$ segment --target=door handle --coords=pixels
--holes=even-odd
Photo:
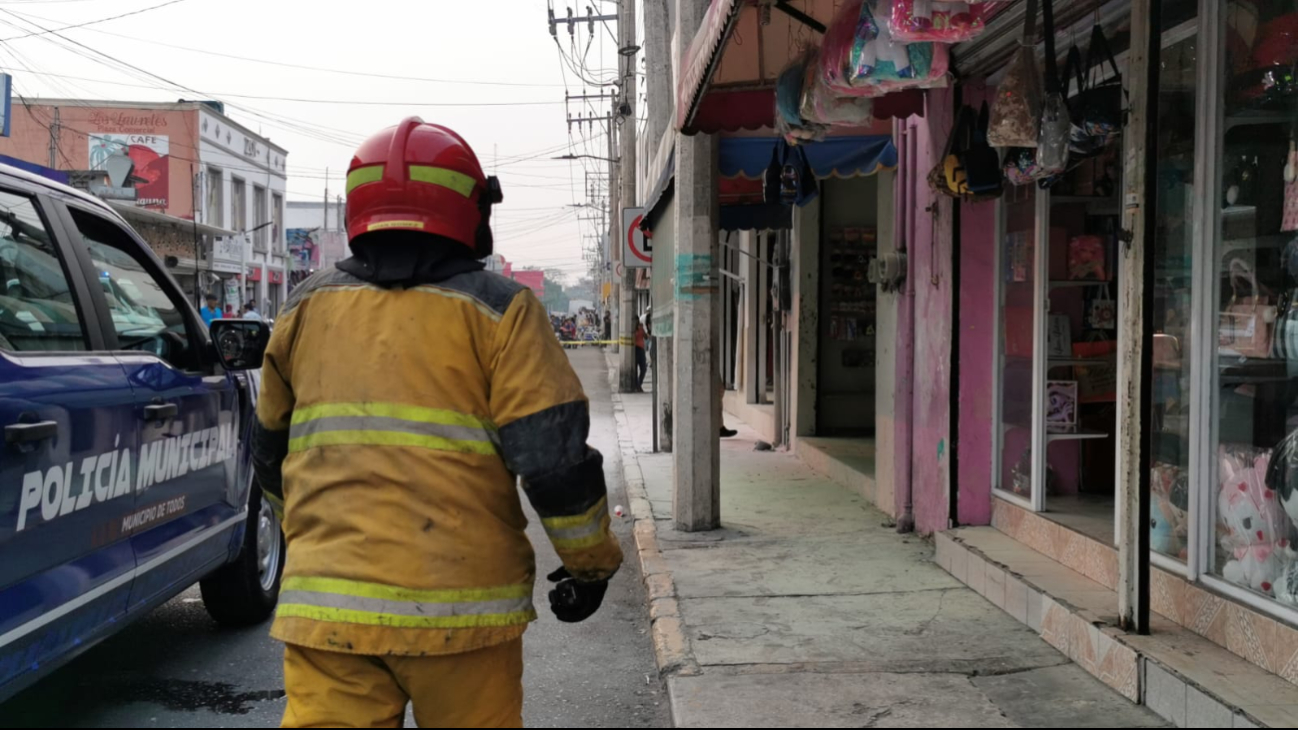
[[[144,417],[146,421],[161,421],[173,418],[178,415],[178,406],[172,402],[165,404],[153,404],[149,405],[144,408]]]
[[[55,438],[58,433],[58,421],[44,421],[33,423],[19,423],[10,425],[5,428],[5,442],[11,444],[22,443],[33,443]]]

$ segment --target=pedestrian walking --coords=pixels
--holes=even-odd
[[[200,308],[200,315],[206,326],[210,327],[213,321],[224,318],[224,314],[220,306],[218,297],[212,293],[208,293],[205,298],[206,306]]]
[[[646,339],[644,326],[642,322],[637,319],[634,336],[637,392],[643,392],[643,383],[645,379],[647,370]]]
[[[420,727],[522,727],[523,630],[537,616],[532,604],[535,563],[516,484],[519,477],[563,565],[549,574],[549,607],[561,622],[581,622],[596,612],[623,555],[610,527],[602,454],[586,445],[590,422],[587,398],[535,295],[526,287],[483,270],[493,245],[489,214],[502,197],[497,179],[485,175],[472,149],[454,131],[411,118],[370,138],[357,150],[347,177],[347,223],[353,257],[302,282],[285,306],[266,351],[252,447],[258,481],[283,521],[288,553],[273,636],[285,643],[286,727],[401,727],[408,702]]]

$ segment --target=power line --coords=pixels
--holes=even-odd
[[[60,31],[85,27],[141,14],[183,2],[188,0],[169,0],[160,4],[112,16],[75,24],[67,25],[57,29],[28,33],[24,35],[2,38],[0,42],[9,42]]]
[[[422,77],[365,72],[336,68],[322,67],[243,56],[170,43],[118,33],[99,28],[84,28],[87,30],[139,42],[200,54],[260,64],[277,66],[315,72],[373,78],[431,83],[520,87],[557,87],[557,85],[521,82],[512,82]],[[48,22],[55,22],[49,19],[27,13],[20,13],[16,11],[5,11],[11,14]]]

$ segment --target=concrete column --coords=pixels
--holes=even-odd
[[[741,236],[741,250],[743,254],[740,264],[744,273],[744,311],[743,315],[744,381],[745,403],[754,404],[759,403],[759,357],[759,335],[763,324],[760,318],[760,302],[764,294],[760,285],[760,264],[757,259],[757,233],[750,231],[744,231]]]
[[[712,530],[720,526],[720,480],[719,417],[717,405],[719,373],[715,347],[717,340],[718,274],[717,263],[719,209],[716,191],[718,182],[718,138],[701,134],[693,136],[678,135],[676,151],[676,260],[673,264],[676,283],[676,298],[674,311],[675,373],[674,441],[677,445],[673,454],[673,518],[679,530],[690,531]],[[682,54],[699,27],[708,4],[702,0],[677,0],[679,48]]]
[[[675,379],[674,337],[662,337],[657,340],[658,356],[658,369],[654,374],[657,384],[657,401],[656,406],[658,414],[658,443],[660,452],[669,453],[673,451],[673,413],[674,393],[673,386]]]
[[[672,14],[669,7],[674,0],[643,0],[644,13],[647,120],[645,133],[649,143],[647,149],[651,159],[664,133],[669,129],[673,107],[672,98],[674,90],[671,57],[671,37],[673,30],[670,20]]]
[[[616,241],[620,251],[623,245],[622,207],[633,207],[637,204],[636,153],[637,124],[634,110],[637,96],[636,71],[637,55],[619,52],[621,88],[615,114],[620,128],[618,164],[620,179],[620,206],[614,209],[615,229],[620,233]],[[624,260],[624,269],[621,282],[620,333],[626,346],[621,350],[620,389],[622,393],[636,392],[636,375],[634,337],[639,314],[635,302],[635,270]],[[619,0],[619,49],[626,50],[636,46],[636,0]]]
[[[674,450],[673,516],[679,529],[691,531],[716,529],[720,523],[719,498],[720,463],[718,434],[721,425],[717,406],[719,373],[716,355],[718,294],[716,258],[717,238],[717,139],[709,135],[680,136],[677,143],[676,202],[676,254],[675,271],[677,286],[674,327],[675,345],[675,372],[674,443],[680,444]]]
[[[819,330],[820,280],[820,202],[816,201],[802,208],[795,208],[791,259],[792,305],[792,338],[794,350],[790,358],[792,371],[790,381],[793,385],[790,401],[790,422],[793,439],[805,436],[814,436],[816,432]]]

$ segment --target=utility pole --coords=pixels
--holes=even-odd
[[[701,134],[690,136],[677,133],[675,199],[675,260],[672,264],[676,293],[673,330],[675,345],[673,388],[673,518],[677,529],[688,532],[713,530],[720,526],[720,444],[718,435],[721,424],[719,382],[716,352],[720,339],[717,312],[720,305],[717,262],[719,205],[717,196],[719,147],[717,135]],[[708,5],[700,2],[681,2],[677,6],[677,37],[683,39],[676,49],[683,64],[687,43],[702,25]]]
[[[619,163],[620,180],[619,205],[612,210],[615,250],[624,251],[622,209],[635,206],[637,202],[636,127],[635,103],[637,90],[635,60],[640,49],[636,44],[636,15],[635,0],[619,0],[619,98],[616,102],[615,117],[621,131]],[[638,317],[635,308],[635,271],[624,260],[621,284],[621,334],[626,347],[621,351],[619,385],[622,393],[636,392],[636,349],[634,339]]]
[[[50,169],[57,169],[57,154],[59,147],[59,138],[61,134],[60,107],[55,106],[53,112],[53,120],[50,126],[49,165]]]

